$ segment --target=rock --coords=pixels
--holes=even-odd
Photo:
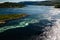
[[[60,8],[60,4],[55,4],[55,8]]]
[[[6,26],[7,24],[10,25],[14,25],[18,24],[19,23],[18,20],[27,16],[29,15],[25,14],[9,14],[3,15],[5,14],[1,15],[0,16],[0,27]],[[12,24],[15,23],[16,23],[16,24]]]
[[[6,22],[4,20],[0,20],[0,24],[5,24]]]

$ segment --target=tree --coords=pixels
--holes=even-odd
[[[60,2],[60,0],[46,0],[48,1],[59,2]]]

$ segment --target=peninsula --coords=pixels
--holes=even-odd
[[[5,3],[0,3],[0,8],[21,8],[26,6],[23,4],[18,3],[8,2],[3,2]]]
[[[55,4],[55,8],[60,8],[60,2],[56,2]]]
[[[18,19],[28,16],[27,14],[0,14],[0,24],[5,24],[7,22],[5,21],[12,20]]]

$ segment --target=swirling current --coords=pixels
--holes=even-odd
[[[29,13],[29,16],[22,19],[20,19],[17,21],[19,23],[14,25],[10,25],[9,23],[8,25],[0,28],[0,38],[1,40],[60,40],[60,9],[57,9],[52,6],[50,9],[48,6],[44,7],[43,6],[40,7],[40,6],[37,6],[35,7],[35,6],[31,6],[32,7],[28,6],[28,8],[26,7],[24,9],[22,8],[21,11],[24,12],[28,14]],[[35,8],[37,8],[36,10]],[[34,8],[32,9],[32,8]],[[39,8],[41,8],[39,9]],[[28,9],[28,11],[27,10]],[[35,10],[33,11],[33,10]],[[32,13],[30,14],[30,13]],[[34,14],[34,13],[36,13]],[[29,7],[30,7],[30,8]],[[26,9],[27,8],[27,9]],[[42,9],[43,8],[43,9]],[[16,11],[16,10],[15,10]],[[33,11],[33,12],[32,12]],[[35,11],[35,12],[34,12]],[[12,24],[12,23],[11,24]]]

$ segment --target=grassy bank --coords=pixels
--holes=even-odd
[[[4,21],[10,20],[22,18],[27,16],[27,14],[0,14],[0,24],[2,24],[7,23]]]
[[[5,20],[16,19],[21,18],[27,16],[27,14],[0,14],[0,20]]]

